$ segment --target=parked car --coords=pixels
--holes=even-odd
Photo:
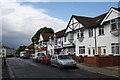
[[[72,59],[72,58],[67,55],[61,54],[56,55],[52,56],[51,61],[50,67],[51,66],[56,66],[57,68],[70,67],[76,67],[76,61]]]
[[[46,57],[44,53],[43,53],[38,52],[34,54],[33,57],[33,61],[40,62],[41,62],[41,59]]]
[[[52,55],[49,55],[49,54],[45,56],[46,57],[41,59],[41,63],[50,64]]]
[[[21,51],[20,54],[20,58],[23,58],[24,54],[26,54],[26,52],[25,51]]]
[[[29,53],[26,53],[25,51],[21,51],[23,52],[20,52],[20,56],[21,58],[25,58],[29,59],[30,57]]]

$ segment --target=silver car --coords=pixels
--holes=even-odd
[[[57,54],[59,55],[53,55],[52,57],[50,66],[55,66],[59,68],[68,67],[76,67],[76,61],[71,58],[67,55],[61,54]]]

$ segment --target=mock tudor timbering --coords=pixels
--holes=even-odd
[[[116,55],[120,55],[120,47],[118,43],[120,43],[118,39],[120,38],[120,17],[119,19],[120,12],[120,8],[109,8],[111,9],[107,12],[103,14],[96,17],[87,17],[72,15],[67,26],[64,30],[59,31],[53,34],[48,34],[44,33],[40,34],[40,42],[39,47],[41,43],[43,47],[45,44],[46,46],[44,47],[48,50],[46,50],[46,54],[61,54],[59,53],[66,54],[75,54],[76,56],[80,56],[80,55],[84,56],[86,55],[90,56],[99,55],[107,55],[111,54]]]

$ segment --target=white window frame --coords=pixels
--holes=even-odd
[[[89,37],[93,37],[93,28],[89,28],[88,31]]]
[[[120,48],[119,44],[117,43],[111,43],[111,50],[112,54],[120,54],[120,51],[119,53],[120,50],[119,51]]]
[[[112,31],[116,30],[120,28],[120,18],[116,18],[111,20],[110,19],[111,31]],[[112,25],[115,24],[116,28],[114,29],[112,29]],[[114,23],[113,21],[114,19]]]
[[[103,25],[99,27],[99,32],[98,30],[99,34],[100,35],[104,35],[104,26]]]
[[[79,54],[85,54],[85,46],[79,46]]]
[[[82,29],[80,30],[78,30],[77,37],[84,37],[84,30]]]

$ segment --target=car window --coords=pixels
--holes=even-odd
[[[70,59],[70,57],[66,55],[62,55],[58,56],[58,59]]]
[[[57,56],[55,56],[55,59],[57,59]]]
[[[53,55],[52,58],[53,59],[55,59]]]
[[[42,58],[46,58],[46,56],[41,56]]]
[[[48,54],[48,58],[51,58],[53,56],[49,55]]]
[[[41,54],[39,53],[36,55],[39,56]]]

